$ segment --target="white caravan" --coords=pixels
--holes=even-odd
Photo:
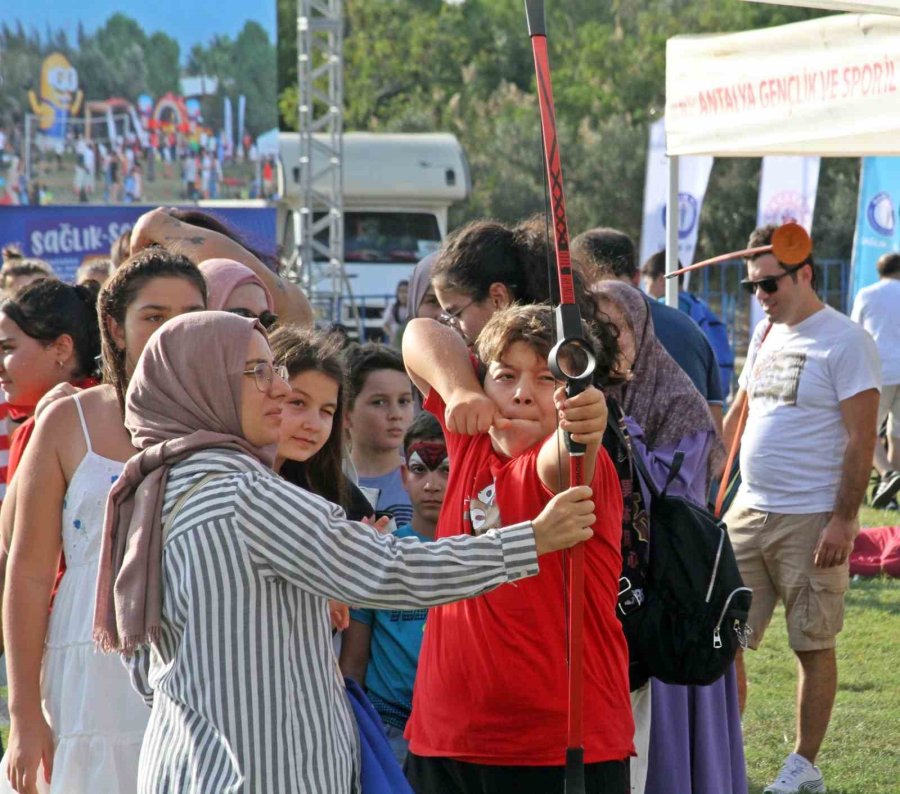
[[[340,323],[354,333],[362,327],[366,335],[378,337],[387,303],[393,298],[398,281],[409,278],[417,261],[438,248],[448,229],[448,211],[451,205],[468,197],[472,186],[466,157],[456,136],[441,133],[413,134],[344,133],[343,140],[343,196],[345,257],[345,279],[342,283],[329,272],[325,261],[311,272],[310,290],[322,321]],[[302,201],[299,180],[299,134],[279,133],[278,231],[284,257],[294,249],[294,213],[298,212]]]

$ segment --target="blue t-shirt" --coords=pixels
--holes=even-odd
[[[708,403],[722,403],[724,399],[719,369],[712,348],[697,324],[685,314],[662,303],[651,300],[649,303],[655,334],[665,349],[685,372]]]
[[[374,477],[359,477],[358,483],[361,487],[379,492],[375,506],[376,511],[390,514],[398,527],[411,522],[413,510],[408,494],[403,485],[400,466],[387,474]]]
[[[730,390],[734,367],[734,355],[728,337],[728,329],[706,302],[692,293],[681,291],[679,295],[679,310],[686,314],[697,323],[712,347],[720,372],[723,394],[727,395]]]
[[[412,694],[427,613],[427,609],[397,610],[350,609],[350,618],[371,627],[370,656],[365,678],[365,686],[370,699],[384,721],[399,728],[403,728],[411,710]],[[423,542],[432,542],[431,538],[416,533],[408,523],[391,533],[397,538],[414,537]]]

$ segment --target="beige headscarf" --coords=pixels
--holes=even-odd
[[[222,448],[248,453],[271,467],[276,447],[257,448],[242,436],[241,417],[242,374],[252,333],[265,333],[257,321],[222,312],[209,311],[182,315],[164,324],[147,342],[126,392],[125,424],[138,451],[126,464],[123,472],[109,494],[103,532],[94,619],[94,639],[104,651],[116,650],[129,656],[136,648],[160,636],[162,592],[161,581],[162,531],[161,514],[169,467],[201,449]]]
[[[265,295],[268,311],[274,314],[275,306],[272,295],[260,278],[248,267],[233,260],[218,258],[206,260],[200,263],[198,267],[207,282],[208,294],[207,306],[211,310],[223,310],[232,292],[239,287],[248,284],[253,284],[261,288]]]
[[[408,297],[409,317],[414,318],[418,317],[418,310],[431,284],[431,273],[438,256],[438,252],[433,252],[421,260],[416,266],[410,279]]]

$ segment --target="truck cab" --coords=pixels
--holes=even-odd
[[[342,324],[353,336],[376,339],[381,336],[385,309],[394,297],[398,282],[409,278],[416,263],[439,247],[447,233],[449,207],[467,198],[472,188],[468,166],[462,147],[454,135],[441,133],[409,134],[344,133],[343,142],[344,273],[335,273],[324,258],[305,271],[302,278],[322,324]],[[287,258],[295,248],[295,215],[302,207],[299,165],[300,145],[298,133],[279,133],[278,231],[283,253]]]

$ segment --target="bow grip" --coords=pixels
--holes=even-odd
[[[583,392],[591,383],[591,377],[576,379],[568,379],[566,385],[566,394],[567,398],[571,398]],[[586,450],[586,445],[578,442],[573,442],[570,432],[565,432],[564,436],[566,447],[570,455],[583,455]]]

